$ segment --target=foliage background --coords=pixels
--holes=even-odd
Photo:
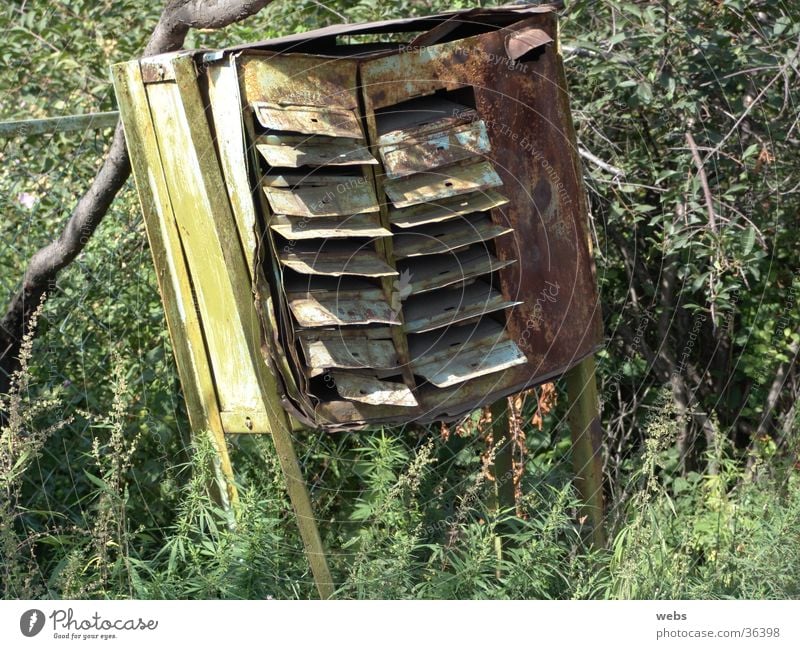
[[[600,363],[612,540],[609,551],[589,551],[576,521],[562,397],[541,428],[532,424],[537,399],[528,398],[522,410],[527,453],[520,511],[495,513],[486,506],[490,489],[481,460],[486,448],[477,416],[449,434],[420,428],[299,439],[298,446],[343,597],[671,597],[797,597],[800,593],[800,495],[797,458],[798,249],[800,8],[795,2],[578,0],[568,3],[562,23],[565,60],[580,144],[601,163],[584,159],[607,339]],[[2,430],[0,540],[3,548],[0,584],[4,597],[310,597],[314,592],[269,440],[231,440],[244,503],[242,519],[234,531],[221,524],[202,490],[205,448],[192,448],[133,185],[129,181],[84,254],[61,275],[40,318],[41,333],[32,345],[22,390],[6,403],[17,416]],[[107,71],[110,63],[135,58],[156,22],[161,5],[133,0],[12,1],[0,8],[3,33],[0,115],[7,120],[116,109]],[[97,168],[111,132],[89,131],[0,141],[0,297],[15,290],[29,254],[55,235]],[[478,3],[407,0],[328,2],[278,0],[253,19],[218,32],[192,32],[187,48],[257,40],[337,22],[372,20],[471,6]],[[514,540],[498,566],[493,539],[498,526]],[[686,133],[695,141],[704,174],[694,162]],[[712,219],[702,174],[710,187]]]

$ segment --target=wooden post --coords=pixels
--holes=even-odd
[[[570,408],[568,416],[572,439],[572,456],[576,485],[583,501],[581,515],[588,518],[591,525],[593,545],[597,548],[605,547],[606,543],[604,524],[604,504],[602,466],[602,429],[599,417],[599,403],[595,373],[596,363],[593,355],[589,355],[566,374]]]
[[[515,507],[516,502],[513,475],[513,443],[509,429],[509,407],[507,398],[503,398],[494,403],[491,408],[493,437],[496,449],[494,463],[495,490],[497,498],[498,509],[505,510]]]
[[[294,510],[300,534],[319,594],[322,599],[332,599],[334,586],[310,498],[294,448],[291,436],[291,429],[288,418],[285,413],[279,413],[272,429],[272,437],[286,483],[287,491]]]
[[[332,597],[333,585],[308,494],[292,443],[290,422],[278,399],[274,380],[262,358],[249,276],[216,158],[208,153],[213,147],[191,57],[179,58],[166,66],[176,81],[144,85],[139,61],[114,67],[114,80],[147,230],[193,434],[209,433],[216,448],[212,494],[218,486],[218,500],[227,506],[236,500],[232,469],[227,450],[223,420],[237,421],[234,410],[240,400],[250,407],[272,435],[309,562],[321,598]],[[162,156],[183,156],[182,164],[164,164]],[[161,112],[152,113],[147,89]],[[227,411],[222,402],[222,395],[229,401]]]
[[[126,142],[130,152],[133,173],[142,206],[143,215],[168,328],[193,435],[209,434],[216,451],[213,469],[216,478],[208,487],[213,499],[228,509],[237,499],[218,403],[215,397],[212,372],[208,360],[186,260],[181,249],[180,238],[165,178],[138,62],[113,67],[113,79],[121,113],[125,119]]]
[[[495,450],[493,466],[494,482],[494,487],[489,507],[497,514],[514,508],[516,503],[513,475],[513,443],[511,439],[509,428],[509,413],[508,398],[503,398],[491,405],[492,429],[492,435]],[[496,555],[498,563],[496,575],[499,579],[502,574],[500,567],[502,561],[504,549],[509,541],[505,537],[505,526],[500,525],[497,529],[497,533],[494,539]]]

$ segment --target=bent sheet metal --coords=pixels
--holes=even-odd
[[[602,335],[583,193],[552,7],[507,6],[360,25],[345,25],[217,51],[175,54],[141,62],[142,80],[166,166],[167,192],[173,202],[179,249],[190,266],[191,285],[200,299],[197,311],[211,367],[224,421],[264,418],[248,380],[275,387],[267,402],[278,404],[304,425],[334,431],[379,424],[452,419],[508,394],[562,374],[600,346]],[[213,145],[197,153],[207,178],[216,177],[201,196],[179,167],[184,157],[168,140],[180,115],[168,91],[177,83],[170,57],[192,60],[200,109],[194,113],[213,138]],[[199,236],[193,218],[198,204],[214,215],[217,239]],[[254,355],[248,370],[238,350],[243,346]],[[132,142],[138,136],[134,125],[125,123]]]

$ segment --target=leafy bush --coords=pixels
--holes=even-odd
[[[794,4],[724,0],[712,3],[574,0],[561,23],[574,115],[584,159],[608,343],[600,358],[612,538],[609,551],[591,551],[585,544],[570,479],[563,395],[540,427],[530,425],[536,404],[529,402],[522,411],[527,454],[518,512],[498,512],[490,506],[493,487],[480,460],[487,451],[477,415],[454,436],[412,427],[330,437],[309,435],[297,442],[341,597],[522,598],[799,597],[800,497],[797,456],[798,243],[797,59],[800,16]],[[0,409],[10,413],[0,438],[0,541],[3,553],[0,587],[4,597],[306,598],[315,593],[270,439],[253,437],[230,438],[241,501],[235,524],[206,495],[208,449],[199,436],[192,446],[133,186],[127,185],[82,257],[61,275],[40,317],[40,336],[26,346],[25,369]],[[157,18],[158,7],[128,0],[58,0],[48,3],[6,4],[0,12],[6,38],[0,112],[7,119],[114,109],[107,65],[136,56]],[[108,131],[11,138],[0,149],[0,205],[7,216],[0,224],[0,295],[14,290],[30,253],[53,236],[93,174],[107,144]],[[370,20],[463,7],[438,1],[278,2],[251,20],[217,32],[194,32],[187,47],[257,40],[341,20]]]

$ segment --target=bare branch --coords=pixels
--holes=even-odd
[[[578,149],[580,155],[584,158],[600,168],[612,174],[615,178],[619,177],[623,177],[626,175],[624,171],[602,160],[583,147],[579,146]]]
[[[131,169],[121,124],[118,123],[109,150],[99,171],[85,194],[79,199],[59,237],[33,255],[24,274],[20,290],[12,297],[5,313],[0,321],[0,394],[9,392],[10,378],[19,365],[18,357],[22,338],[31,325],[31,316],[49,292],[59,272],[67,266],[81,253],[108,210],[114,199],[129,177]],[[144,55],[148,56],[181,49],[190,28],[220,28],[254,15],[273,0],[171,0],[159,20],[144,50]]]
[[[700,156],[695,140],[690,132],[686,132],[685,135],[687,143],[691,151],[693,160],[697,169],[703,191],[708,213],[708,222],[712,233],[716,233],[717,229],[716,224],[716,216],[713,204],[713,199],[707,177],[704,168],[704,163]]]

